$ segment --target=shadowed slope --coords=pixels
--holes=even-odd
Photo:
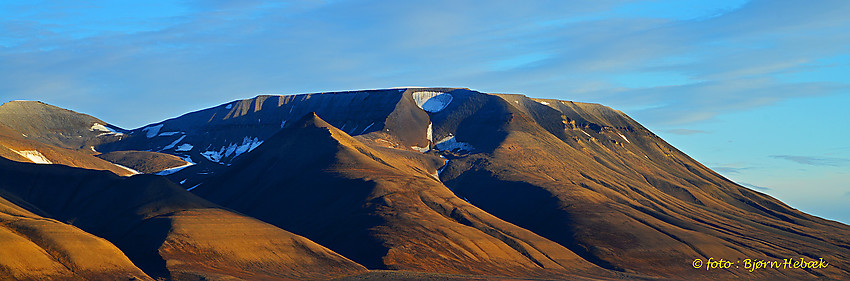
[[[39,216],[11,202],[0,194],[0,279],[7,280],[132,280],[153,280],[132,263],[119,249],[106,240],[87,233],[73,226],[50,219]]]
[[[173,280],[194,280],[200,278],[219,278],[232,277],[269,280],[303,279],[325,279],[336,276],[364,272],[363,267],[311,241],[265,223],[220,208],[183,190],[162,177],[144,175],[122,178],[106,173],[58,166],[17,163],[0,159],[0,188],[4,193],[13,195],[44,214],[73,224],[89,232],[110,240],[122,250],[141,268],[154,277],[167,277]]]
[[[320,119],[314,114],[308,114],[297,123],[282,130],[255,150],[244,156],[227,171],[198,186],[193,192],[219,203],[304,235],[368,267],[382,269],[399,269],[432,272],[518,276],[547,276],[577,273],[606,275],[604,271],[591,265],[561,246],[528,231],[500,220],[459,199],[427,171],[414,171],[411,166],[422,166],[397,155],[386,155],[391,151],[380,151],[370,148]]]

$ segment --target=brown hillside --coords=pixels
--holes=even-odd
[[[139,269],[116,247],[108,241],[85,232],[73,226],[37,215],[3,198],[11,195],[2,195],[0,199],[0,279],[5,280],[153,280]]]
[[[21,163],[0,159],[0,191],[15,196],[53,218],[72,223],[90,233],[106,238],[117,246],[137,265],[152,277],[185,280],[238,278],[260,280],[321,279],[364,272],[363,267],[309,240],[260,221],[228,211],[193,195],[161,177],[145,175],[122,178],[107,173],[52,165],[40,165]]]
[[[146,151],[115,151],[96,155],[98,158],[133,169],[141,173],[147,174],[159,172],[171,168],[179,167],[188,164],[186,161],[176,156],[168,154]]]
[[[67,149],[45,144],[26,138],[19,132],[0,124],[0,157],[16,161],[33,163],[37,161],[96,170],[106,170],[121,176],[129,176],[137,173],[135,171],[119,166],[86,153]],[[24,156],[30,154],[30,158]]]
[[[89,115],[79,113],[36,101],[13,101],[0,105],[0,123],[25,135],[26,138],[46,144],[62,148],[81,151],[87,153],[94,154],[93,148],[101,144],[120,140],[127,135],[121,134],[123,130]]]

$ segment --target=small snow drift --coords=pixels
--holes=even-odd
[[[133,176],[131,175],[141,174],[141,173],[131,168],[117,164],[114,163],[112,164],[120,168],[129,172],[130,174],[126,176]]]
[[[37,150],[29,150],[21,151],[11,150],[18,154],[28,159],[34,163],[39,164],[51,164],[53,163]]]
[[[451,94],[442,92],[423,91],[413,93],[413,97],[417,105],[424,110],[430,113],[438,112],[446,108],[451,101],[453,100],[453,96]]]
[[[206,151],[199,153],[204,157],[213,162],[224,164],[223,159],[233,155],[231,159],[236,157],[246,152],[251,151],[264,142],[256,137],[252,138],[245,136],[241,144],[232,143],[225,147],[221,147],[218,151],[214,150]]]
[[[174,147],[182,141],[186,136],[184,135],[182,136],[173,142],[161,149],[164,150],[162,151],[170,149]]]
[[[437,142],[434,146],[435,149],[440,150],[457,152],[464,151],[471,151],[475,148],[471,144],[457,141],[455,137],[450,135]]]
[[[124,134],[117,131],[104,125],[98,123],[94,123],[89,130],[92,131],[99,131],[104,132],[97,136],[110,135],[124,135]]]
[[[150,126],[145,128],[141,131],[145,131],[146,133],[147,138],[152,138],[158,135],[160,130],[163,126],[163,124],[158,124],[160,125]]]
[[[193,145],[186,143],[187,144],[183,144],[177,147],[175,151],[181,152],[182,151],[190,151],[193,147]]]
[[[187,160],[187,163],[181,166],[170,168],[163,170],[154,174],[159,175],[163,175],[161,176],[172,174],[177,172],[185,168],[190,166],[195,165],[195,163],[189,162]]]

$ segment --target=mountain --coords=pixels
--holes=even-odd
[[[432,115],[435,136],[452,134],[481,151],[451,160],[440,178],[459,195],[486,211],[557,242],[598,265],[615,271],[638,272],[653,276],[692,276],[706,278],[733,278],[742,276],[759,279],[776,279],[840,278],[848,274],[848,268],[839,266],[817,271],[741,272],[733,268],[723,271],[696,271],[680,263],[699,257],[723,257],[730,260],[753,258],[804,257],[808,259],[842,260],[848,257],[848,226],[808,215],[793,209],[775,199],[731,182],[678,151],[621,112],[599,105],[550,100],[535,100],[519,95],[477,95],[456,100],[446,110]]]
[[[0,123],[22,134],[29,139],[53,146],[68,149],[94,153],[94,147],[102,143],[120,140],[125,137],[124,130],[91,116],[35,101],[13,101],[0,105]]]
[[[244,155],[227,170],[192,189],[196,194],[244,213],[304,235],[370,268],[450,273],[525,276],[533,277],[566,275],[570,273],[593,273],[604,276],[606,272],[585,261],[565,248],[528,231],[495,218],[455,196],[434,175],[443,161],[439,157],[370,148],[311,113],[268,139],[255,150]],[[287,197],[299,199],[281,204]]]
[[[232,163],[236,157],[254,149],[282,128],[310,112],[318,112],[327,121],[354,136],[386,129],[393,131],[392,138],[403,138],[405,143],[413,143],[423,146],[427,145],[424,131],[408,127],[406,123],[415,120],[427,127],[427,115],[415,106],[411,108],[409,103],[400,103],[404,89],[391,89],[332,93],[322,93],[287,96],[261,96],[251,99],[241,100],[202,110],[128,131],[120,141],[102,143],[95,149],[106,152],[128,150],[152,151],[176,155],[189,162],[197,164],[175,173],[170,178],[178,182],[186,180],[186,186],[193,186],[209,175]],[[396,111],[396,106],[408,106],[405,116],[387,116]]]
[[[166,278],[170,280],[223,279],[233,278],[270,280],[321,279],[364,272],[365,268],[309,240],[255,219],[229,211],[189,193],[162,177],[145,175],[122,178],[109,173],[54,165],[41,165],[13,162],[0,158],[0,194],[15,198],[31,211],[70,224],[109,241],[98,240],[113,248],[115,255],[125,253],[136,265],[154,278]],[[80,251],[91,250],[78,259],[100,267],[123,260],[93,251],[100,249],[94,245],[80,244],[85,241],[74,237],[72,231],[35,226],[32,232],[59,232],[52,243]],[[79,270],[90,270],[84,266]]]
[[[0,196],[33,214],[102,238],[113,244],[149,277],[175,280],[240,278],[325,279],[336,275],[344,280],[381,279],[474,279],[478,278],[551,279],[659,279],[688,280],[743,279],[768,280],[845,280],[850,278],[850,268],[841,261],[850,259],[850,226],[805,214],[765,194],[737,185],[681,152],[620,111],[596,104],[536,98],[510,94],[488,94],[461,88],[408,88],[258,97],[230,102],[131,130],[119,130],[99,120],[38,103],[14,102],[0,106],[0,111],[29,106],[29,119],[0,114],[0,123],[9,127],[7,135],[98,156],[166,176],[140,175],[122,178],[106,172],[4,161],[0,167]],[[745,270],[744,259],[775,261],[800,259],[829,261],[828,268]],[[710,270],[692,268],[692,262],[711,258],[735,261],[735,266]],[[35,156],[0,150],[0,156],[21,161]],[[111,134],[96,133],[94,123],[116,130]],[[77,134],[78,143],[62,137]],[[297,241],[282,245],[271,241]]]

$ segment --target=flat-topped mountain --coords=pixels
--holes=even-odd
[[[732,182],[679,151],[622,112],[597,104],[534,98],[510,94],[488,94],[461,88],[407,88],[259,97],[224,104],[134,129],[83,135],[96,121],[43,105],[28,106],[51,109],[28,117],[34,120],[60,120],[56,112],[75,117],[66,129],[48,129],[59,125],[44,121],[21,123],[21,118],[0,114],[0,123],[32,140],[96,154],[107,161],[166,176],[142,175],[125,178],[80,172],[73,179],[48,171],[54,165],[10,164],[1,168],[37,170],[45,179],[38,184],[16,181],[3,187],[34,214],[68,224],[112,242],[149,277],[188,280],[200,276],[207,278],[319,278],[324,270],[351,279],[385,276],[406,276],[414,278],[502,276],[515,278],[666,279],[686,280],[743,279],[795,280],[806,279],[850,279],[850,268],[841,262],[850,258],[850,226],[805,214],[767,195]],[[829,261],[827,268],[804,270],[693,269],[692,261],[707,258],[777,260],[791,258]],[[262,238],[298,236],[296,245],[312,245],[309,252],[272,251],[279,254],[237,261],[213,257],[240,252],[242,247],[272,248]],[[73,183],[74,190],[107,190],[103,186],[130,186],[122,191],[51,204],[52,200],[69,200],[69,193],[27,191],[28,186],[58,186],[57,177]],[[114,235],[121,224],[104,224],[94,217],[74,215],[78,209],[115,213],[116,221],[139,227],[124,230],[126,238],[138,231],[152,243],[134,247]],[[249,236],[239,225],[249,225],[271,236]],[[318,260],[314,268],[288,259],[300,256],[299,260]],[[73,143],[62,136],[75,133],[87,141]],[[21,162],[17,153],[0,155]],[[296,246],[273,244],[289,250]]]

